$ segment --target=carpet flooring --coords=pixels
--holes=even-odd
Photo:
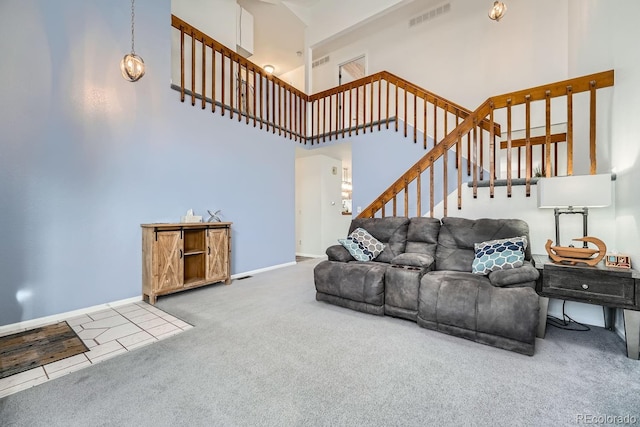
[[[409,321],[365,314],[315,301],[312,272],[319,259],[259,274],[228,286],[216,285],[159,298],[158,307],[196,326],[191,330],[41,385],[0,399],[0,418],[3,426],[458,426],[558,426],[584,424],[585,417],[634,417],[640,422],[640,362],[626,358],[624,342],[612,332],[597,327],[588,332],[571,332],[549,327],[545,340],[537,339],[535,356],[529,357],[424,329]]]
[[[88,351],[88,349],[72,328],[65,321],[55,324],[41,327],[5,336],[0,337],[0,378],[5,378],[24,371],[61,360]]]

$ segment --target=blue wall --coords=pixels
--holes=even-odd
[[[130,48],[130,2],[126,0],[1,1],[0,5],[0,77],[4,83],[0,107],[0,230],[0,325],[4,325],[141,295],[141,222],[177,222],[188,208],[206,216],[206,209],[222,209],[223,220],[233,221],[232,248],[232,274],[240,273],[293,261],[295,252],[294,219],[294,143],[231,120],[179,101],[179,94],[170,89],[170,0],[137,0],[136,5],[136,52],[144,58],[148,73],[137,83],[128,83],[120,76],[119,61]]]

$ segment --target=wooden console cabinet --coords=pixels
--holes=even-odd
[[[156,297],[217,282],[231,283],[230,277],[231,223],[224,222],[214,223],[174,223],[142,224],[142,287],[143,299],[155,305]]]

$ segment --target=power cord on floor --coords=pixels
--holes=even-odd
[[[548,315],[547,318],[547,325],[553,326],[557,328],[566,330],[583,332],[584,331],[590,331],[590,327],[586,325],[576,321],[569,316],[565,312],[565,307],[566,301],[563,301],[562,312],[563,317],[564,318],[560,319],[554,316]],[[572,323],[581,327],[570,326]]]

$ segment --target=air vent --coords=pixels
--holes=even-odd
[[[328,55],[324,57],[312,62],[312,68],[314,68],[323,64],[329,62],[330,58]]]
[[[428,21],[432,20],[441,16],[451,11],[451,3],[445,3],[421,14],[410,19],[409,22],[409,26],[410,28]]]

